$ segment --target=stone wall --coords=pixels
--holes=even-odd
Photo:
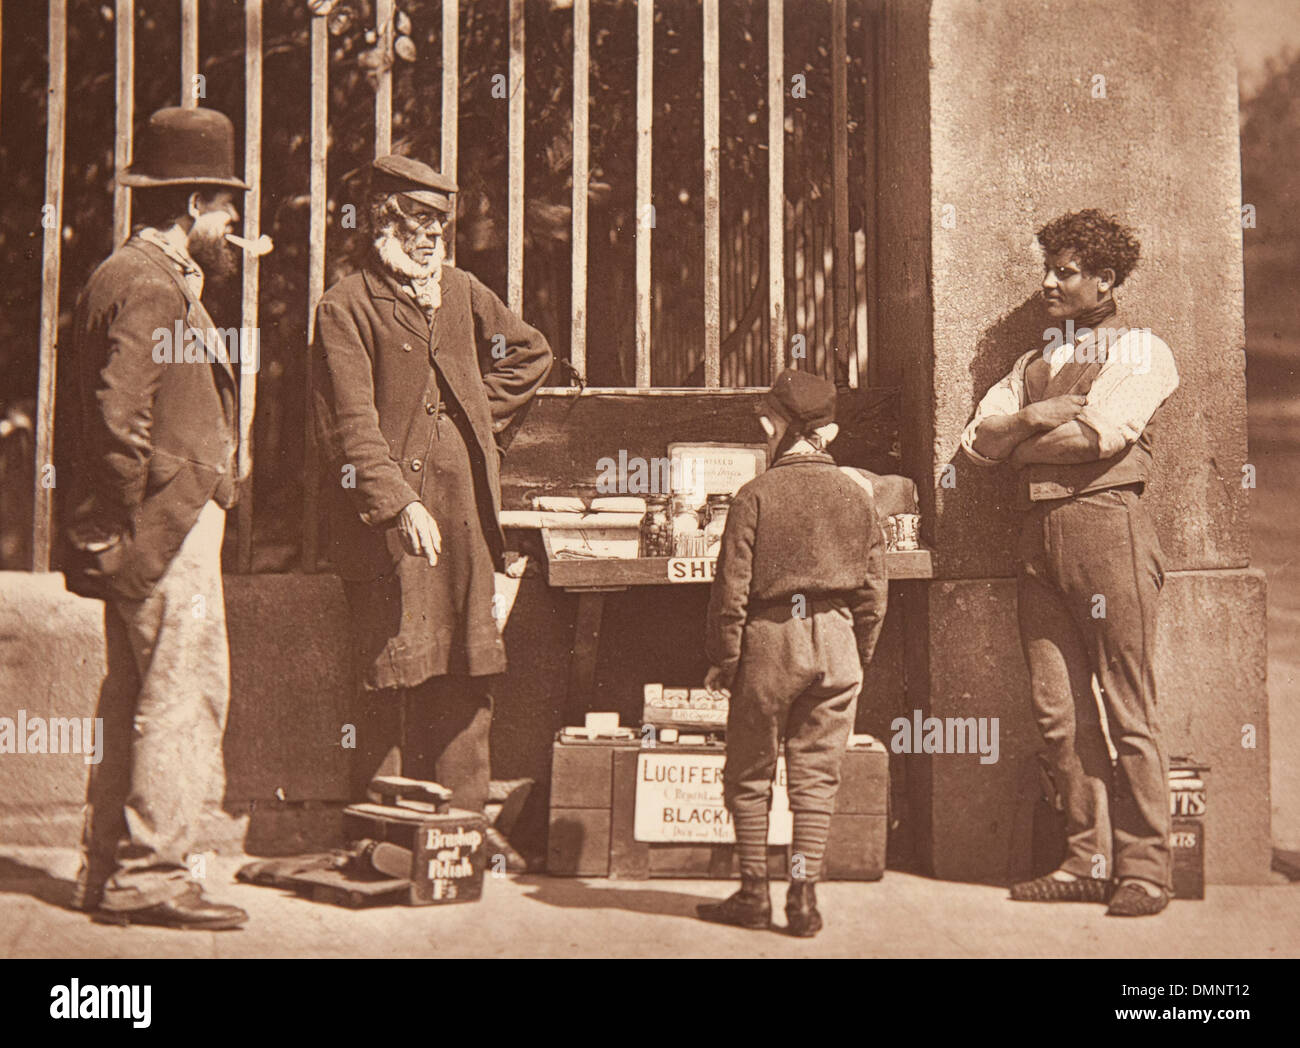
[[[1001,881],[1026,858],[1027,841],[1012,831],[1027,764],[1039,746],[1016,629],[1012,550],[1018,527],[1010,471],[975,468],[959,452],[959,437],[978,399],[1026,349],[1044,345],[1046,321],[1036,299],[1042,264],[1034,230],[1063,211],[1095,206],[1118,214],[1139,230],[1144,261],[1118,294],[1126,316],[1162,337],[1172,347],[1182,380],[1155,430],[1156,477],[1147,494],[1173,574],[1164,592],[1157,676],[1169,749],[1211,763],[1207,871],[1213,881],[1264,881],[1270,864],[1263,579],[1249,571],[1242,468],[1246,452],[1236,73],[1223,4],[1196,0],[1081,0],[1068,4],[898,0],[887,5],[882,60],[893,89],[882,94],[880,244],[882,371],[903,383],[902,457],[922,489],[926,539],[936,550],[939,582],[907,584],[907,696],[928,715],[998,717],[1002,726],[1002,759],[990,767],[969,756],[905,757],[913,801],[930,833],[920,852],[938,877]]]

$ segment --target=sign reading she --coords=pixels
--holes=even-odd
[[[716,558],[670,558],[667,565],[667,578],[670,583],[692,583],[711,582],[715,576],[716,566]]]
[[[634,829],[634,839],[639,842],[730,844],[735,842],[734,826],[723,801],[723,777],[724,755],[719,753],[643,752],[638,757]],[[778,761],[769,826],[768,844],[787,845],[791,842],[792,820],[788,804],[785,761],[783,756]]]

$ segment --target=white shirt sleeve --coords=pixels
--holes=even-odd
[[[976,464],[990,466],[997,465],[1006,460],[989,458],[974,450],[973,444],[978,426],[986,419],[994,416],[1015,414],[1022,406],[1025,367],[1037,351],[1031,351],[1020,357],[1009,373],[987,391],[961,436],[961,449]]]
[[[1122,336],[1109,351],[1106,362],[1090,389],[1085,407],[1077,419],[1098,433],[1100,458],[1109,458],[1137,440],[1154,413],[1179,385],[1179,377],[1168,345],[1146,329],[1131,329]]]

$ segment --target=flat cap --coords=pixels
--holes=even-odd
[[[452,213],[453,205],[451,196],[459,189],[454,181],[428,165],[409,157],[392,154],[375,159],[372,166],[372,187],[374,191],[388,194],[399,193],[444,212]]]
[[[810,373],[793,369],[786,369],[779,374],[772,387],[763,397],[762,405],[770,410],[774,410],[801,431],[807,432],[834,421],[836,404],[836,388],[832,382]]]

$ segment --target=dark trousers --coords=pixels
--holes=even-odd
[[[354,783],[359,797],[373,775],[399,773],[407,777],[435,781],[453,790],[452,807],[481,812],[487,803],[490,778],[490,732],[493,701],[489,689],[496,677],[435,676],[415,687],[368,692],[363,696],[367,709],[358,734],[358,782]]]
[[[1027,513],[1020,539],[1018,611],[1021,638],[1031,680],[1031,700],[1067,819],[1068,853],[1060,868],[1081,877],[1142,879],[1170,887],[1168,760],[1159,736],[1153,669],[1158,595],[1163,583],[1162,555],[1152,522],[1135,490],[1125,488],[1040,504]],[[1112,764],[1091,684],[1095,674],[1118,762]]]

